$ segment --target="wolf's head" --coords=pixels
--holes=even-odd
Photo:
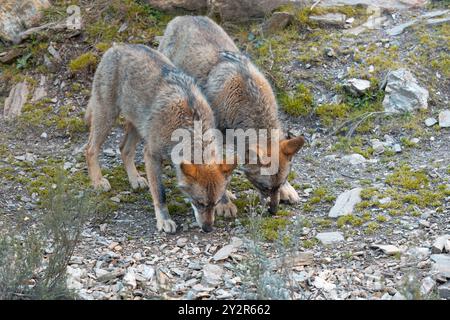
[[[247,177],[253,185],[257,188],[261,195],[262,200],[270,196],[270,204],[269,211],[273,214],[277,212],[279,201],[279,189],[286,181],[291,168],[292,157],[301,149],[305,141],[301,135],[297,137],[289,137],[280,141],[277,148],[273,149],[270,144],[267,146],[258,145],[253,148],[253,151],[256,155],[258,161],[254,164],[246,164],[244,167],[244,171]],[[271,167],[274,169],[273,174],[265,174],[263,169]],[[274,161],[278,161],[278,163],[274,163]]]
[[[180,189],[190,198],[191,202],[197,222],[204,232],[209,232],[213,230],[214,216],[214,208],[218,203],[224,194],[232,172],[237,164],[194,164],[187,162],[182,162],[179,167],[178,174],[178,181]]]

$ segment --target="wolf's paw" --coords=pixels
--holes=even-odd
[[[296,190],[291,186],[289,182],[286,182],[285,184],[281,186],[279,190],[280,192],[280,200],[283,201],[293,204],[297,203],[301,200]]]
[[[237,213],[237,207],[230,201],[226,202],[228,203],[218,203],[214,209],[217,216],[223,216],[226,218],[236,217]]]
[[[236,195],[231,192],[232,191],[226,190],[226,194],[229,200],[235,200],[237,199]]]
[[[99,181],[93,183],[94,189],[97,190],[107,192],[111,190],[111,186],[108,180],[107,179],[102,177]]]
[[[143,177],[140,177],[140,176],[133,180],[130,180],[130,183],[133,190],[142,189],[147,188],[148,186],[147,180]]]
[[[157,220],[157,230],[159,231],[163,231],[167,233],[175,233],[176,231],[176,224],[173,220],[169,219],[160,219],[162,220]]]

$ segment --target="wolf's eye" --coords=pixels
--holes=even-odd
[[[196,205],[199,209],[204,208],[207,206],[203,203],[197,202],[196,201]]]

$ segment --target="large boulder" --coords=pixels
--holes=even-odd
[[[15,0],[0,0],[0,37],[1,39],[15,43],[19,43],[21,40],[20,33],[27,29],[37,25],[41,18],[40,10],[50,7],[50,2],[47,0],[23,0],[19,1]]]
[[[386,112],[396,113],[411,112],[420,109],[428,109],[428,100],[429,94],[428,90],[420,86],[412,73],[405,69],[397,69],[399,70],[392,71],[388,73],[385,83],[385,97],[383,101],[383,107]]]
[[[157,9],[170,12],[185,11],[200,13],[206,12],[208,5],[208,0],[147,0],[148,4]]]
[[[274,10],[278,8],[282,5],[291,2],[288,0],[211,0],[210,6],[210,11],[219,14],[221,20],[226,21],[243,21],[256,18],[263,18]]]

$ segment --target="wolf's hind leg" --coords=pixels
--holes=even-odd
[[[134,125],[129,122],[125,123],[125,135],[122,142],[120,146],[121,154],[131,187],[135,190],[140,188],[144,188],[148,186],[147,180],[139,175],[134,162],[136,151],[136,145],[141,139]]]
[[[98,159],[101,147],[108,135],[114,123],[117,113],[113,112],[115,110],[107,110],[103,107],[98,105],[95,106],[91,105],[92,114],[90,116],[90,130],[89,139],[87,144],[85,153],[86,157],[88,170],[91,181],[95,189],[99,189],[105,191],[109,191],[111,188],[109,181],[102,176],[100,165]],[[95,103],[91,99],[90,104]]]

